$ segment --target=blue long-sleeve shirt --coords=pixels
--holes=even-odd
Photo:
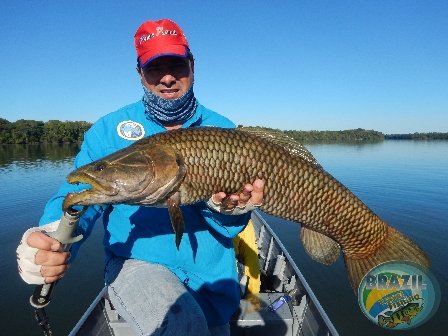
[[[185,231],[179,249],[176,249],[174,235],[167,209],[126,205],[100,206],[90,206],[85,214],[81,217],[77,233],[85,235],[82,241],[72,246],[72,260],[76,255],[78,250],[83,241],[89,236],[96,220],[102,215],[105,232],[103,241],[106,253],[106,262],[113,256],[127,257],[164,265],[177,275],[186,285],[201,307],[210,326],[218,326],[227,323],[239,304],[239,288],[236,279],[235,257],[232,240],[244,227],[249,219],[249,215],[229,216],[212,211],[202,202],[181,207],[185,222]],[[75,160],[75,169],[129,145],[141,137],[155,134],[166,130],[159,122],[146,114],[144,104],[140,101],[124,107],[101,118],[86,132],[81,149]],[[62,212],[61,208],[64,197],[67,193],[84,189],[86,185],[71,185],[65,182],[56,194],[47,204],[39,225],[50,223],[61,218]],[[230,120],[198,104],[195,115],[181,127],[215,126],[231,128],[236,127]]]

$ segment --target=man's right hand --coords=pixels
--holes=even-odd
[[[26,231],[19,246],[16,251],[18,260],[19,272],[23,280],[30,284],[40,284],[51,283],[61,278],[69,267],[70,252],[62,252],[62,246],[57,240],[48,236],[41,232],[41,230],[54,231],[57,227],[59,221],[36,228],[32,228]]]

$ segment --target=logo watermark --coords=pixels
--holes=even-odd
[[[424,323],[432,317],[439,305],[441,296],[439,284],[433,275],[429,271],[418,264],[406,261],[390,261],[379,265],[375,267],[366,274],[360,284],[358,291],[358,299],[361,309],[368,319],[382,328],[396,330],[402,330],[416,327]]]

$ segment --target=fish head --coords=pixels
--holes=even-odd
[[[93,162],[85,165],[71,172],[67,177],[68,184],[87,184],[91,187],[77,193],[69,193],[64,200],[63,210],[75,205],[95,205],[118,204],[149,205],[162,202],[168,194],[175,192],[176,187],[181,183],[186,172],[181,155],[175,150],[167,146],[161,145],[132,146],[132,145]]]

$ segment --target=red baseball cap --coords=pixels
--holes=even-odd
[[[188,55],[189,45],[183,32],[177,24],[170,20],[166,19],[163,19],[158,21],[146,21],[139,27],[134,36],[134,42],[137,54],[137,60],[141,68],[146,66],[151,60],[161,56],[172,56],[187,57]]]

